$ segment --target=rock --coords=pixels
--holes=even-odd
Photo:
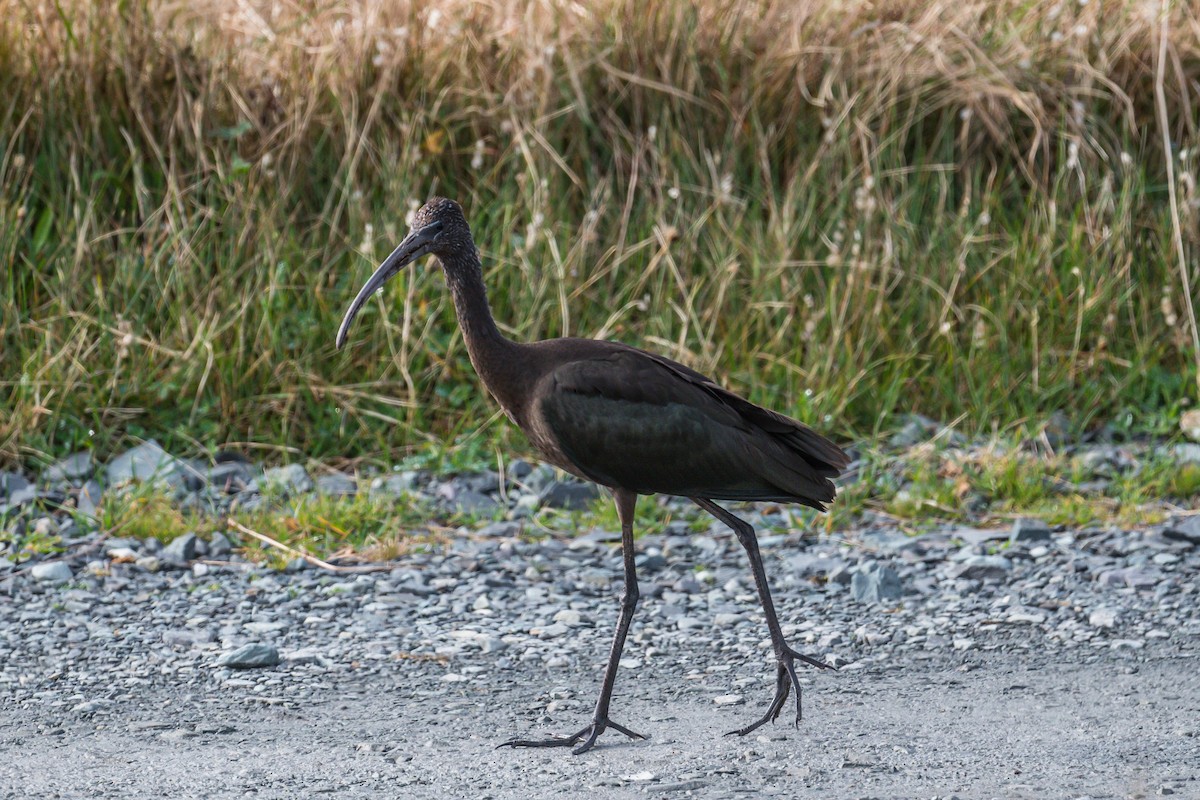
[[[870,768],[876,766],[876,761],[872,758],[864,753],[847,753],[843,758],[840,765],[842,769],[859,768]]]
[[[525,460],[518,459],[509,463],[506,470],[507,480],[511,482],[522,482],[533,470],[533,466]]]
[[[1011,561],[1007,558],[1001,556],[985,555],[975,555],[967,558],[960,564],[955,572],[954,577],[971,580],[996,581],[1005,580],[1012,567]]]
[[[1009,542],[1013,544],[1040,541],[1047,541],[1051,539],[1051,531],[1048,525],[1043,521],[1036,519],[1023,518],[1015,520],[1009,536]]]
[[[106,552],[118,548],[137,549],[141,543],[138,540],[130,538],[113,537],[106,540],[103,544],[103,550]]]
[[[621,776],[621,780],[626,782],[643,783],[654,781],[657,777],[654,773],[647,771]]]
[[[714,697],[713,702],[717,705],[727,706],[734,705],[739,705],[744,703],[744,696],[737,694],[725,694]]]
[[[161,560],[156,556],[152,555],[148,555],[137,558],[135,562],[136,566],[148,572],[157,573],[161,568]]]
[[[1139,639],[1115,639],[1110,642],[1110,648],[1114,650],[1128,649],[1133,650],[1141,650],[1144,646],[1144,641]]]
[[[162,642],[167,646],[173,648],[189,649],[194,648],[200,639],[194,631],[188,630],[171,629],[162,631],[161,638]]]
[[[796,576],[806,578],[825,578],[839,566],[848,565],[842,558],[819,556],[808,553],[801,553],[786,560],[786,566]]]
[[[468,489],[453,493],[455,497],[447,502],[448,507],[455,513],[484,517],[493,515],[502,508],[497,500],[489,496],[473,490]]]
[[[1017,624],[1040,624],[1046,621],[1046,615],[1041,610],[1019,607],[1009,612],[1006,621]]]
[[[898,599],[902,593],[899,576],[892,568],[884,565],[874,564],[870,571],[864,571],[860,570],[853,573],[851,581],[851,592],[854,599],[860,602],[869,603]]]
[[[841,585],[846,586],[851,584],[853,576],[855,572],[848,562],[843,561],[835,565],[826,573],[825,577],[827,584]]]
[[[313,490],[314,484],[304,467],[299,464],[290,464],[279,467],[271,468],[264,471],[262,480],[263,484],[283,492],[287,495],[303,494]]]
[[[564,635],[570,630],[565,624],[559,623],[554,623],[549,625],[538,628],[534,628],[529,631],[533,635],[543,639],[554,638]]]
[[[553,619],[556,623],[561,623],[570,627],[578,627],[592,624],[589,618],[588,620],[580,611],[573,609],[563,609],[556,613]]]
[[[233,669],[246,669],[270,667],[278,665],[281,659],[278,651],[273,645],[262,643],[250,643],[223,654],[217,660],[216,665]]]
[[[681,792],[688,792],[707,787],[709,782],[700,778],[688,779],[690,780],[668,783],[661,783],[654,786],[655,794],[661,794]]]
[[[1178,464],[1200,465],[1200,444],[1187,443],[1175,444],[1170,448],[1169,453],[1170,457]]]
[[[335,497],[351,497],[356,494],[357,486],[353,477],[340,472],[333,472],[318,476],[316,480],[316,489],[318,494]]]
[[[33,522],[32,529],[34,534],[43,537],[49,537],[58,535],[59,531],[59,525],[53,517],[45,516],[47,517],[40,517]]]
[[[896,449],[907,449],[928,440],[938,429],[939,425],[936,421],[918,414],[910,414],[905,417],[905,424],[889,439],[889,445]]]
[[[133,480],[162,482],[169,486],[182,484],[184,480],[184,464],[166,452],[155,440],[151,439],[113,459],[106,467],[107,480],[110,486],[126,483]]]
[[[523,526],[520,522],[512,521],[501,521],[488,524],[476,532],[481,536],[486,537],[509,538],[517,536],[521,531]]]
[[[1089,616],[1089,624],[1094,627],[1103,628],[1112,628],[1116,626],[1118,619],[1118,612],[1114,609],[1105,607],[1101,607],[1092,611]]]
[[[547,464],[540,464],[532,469],[525,477],[521,483],[524,488],[528,491],[537,494],[545,487],[556,480],[556,470],[551,466]]]
[[[233,547],[228,538],[222,532],[217,532],[212,535],[208,544],[209,554],[214,557],[220,557],[225,556],[232,552]]]
[[[30,573],[33,579],[40,582],[58,584],[66,583],[73,579],[73,573],[70,567],[65,562],[54,562],[34,565]]]
[[[1112,479],[1104,478],[1079,482],[1074,482],[1056,478],[1046,477],[1043,482],[1051,492],[1062,495],[1076,495],[1101,494],[1108,490],[1113,483]]]
[[[33,484],[10,494],[6,503],[0,504],[0,518],[18,507],[27,504],[37,504],[44,508],[52,508],[60,505],[67,499],[61,491],[37,489]]]
[[[908,548],[913,547],[918,540],[916,538],[899,531],[887,529],[888,530],[867,531],[860,534],[860,541],[869,552],[896,552]]]
[[[14,472],[0,471],[0,500],[31,488],[31,484],[24,476],[19,473]]]
[[[411,494],[417,491],[421,473],[410,470],[374,478],[369,485],[369,491],[374,494],[379,494],[396,497],[407,494]]]
[[[502,485],[501,477],[497,472],[486,472],[462,476],[461,479],[465,488],[474,490],[484,494],[491,494],[498,493]]]
[[[1163,536],[1168,539],[1185,542],[1193,546],[1200,546],[1200,515],[1192,515],[1190,516],[1173,518],[1164,529]]]
[[[1180,426],[1183,433],[1188,437],[1195,441],[1200,442],[1200,409],[1193,409],[1181,415]]]
[[[207,470],[206,479],[208,484],[226,494],[234,494],[244,491],[250,487],[255,478],[251,465],[241,461],[231,460],[219,463]]]
[[[76,498],[76,508],[81,513],[93,517],[97,515],[97,510],[103,491],[101,486],[97,480],[89,480],[80,488]]]
[[[159,553],[162,560],[178,565],[186,564],[196,558],[197,552],[197,536],[193,533],[189,532],[175,538]]]
[[[638,570],[647,574],[654,574],[660,572],[667,567],[668,563],[666,557],[661,554],[644,554],[635,559]]]
[[[310,646],[287,652],[282,656],[283,660],[293,664],[323,664],[329,661],[324,655],[321,649],[314,646]]]
[[[71,712],[82,714],[93,714],[106,707],[112,705],[112,700],[100,698],[81,702],[71,708]]]
[[[1078,462],[1083,469],[1093,475],[1104,477],[1114,477],[1131,469],[1136,465],[1135,459],[1126,451],[1113,445],[1103,445],[1083,451],[1078,457]]]
[[[542,506],[570,510],[586,510],[600,495],[600,489],[596,484],[568,481],[551,481],[539,492],[539,501]]]
[[[47,482],[52,483],[81,480],[91,477],[95,470],[94,460],[90,451],[83,451],[71,455],[47,467],[42,473],[42,479]]]
[[[1099,580],[1102,585],[1113,587],[1131,587],[1136,589],[1153,587],[1163,579],[1162,573],[1155,569],[1144,569],[1137,567],[1126,567],[1126,568],[1104,571],[1099,576]]]
[[[997,529],[957,528],[951,535],[952,538],[958,539],[970,545],[978,545],[986,542],[1005,538],[1005,531]]]

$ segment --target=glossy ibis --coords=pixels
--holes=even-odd
[[[683,364],[619,343],[569,337],[523,344],[509,340],[498,330],[488,305],[479,255],[461,207],[449,199],[433,198],[415,213],[410,233],[371,276],[348,308],[335,340],[340,349],[350,325],[363,304],[406,264],[431,254],[440,260],[472,363],[489,392],[545,460],[581,478],[611,489],[621,524],[625,584],[620,614],[594,715],[589,725],[570,737],[505,742],[514,747],[575,746],[575,754],[587,751],[608,727],[634,738],[645,738],[609,718],[609,707],[621,653],[639,596],[634,560],[633,515],[638,495],[666,494],[686,497],[732,529],[746,550],[777,660],[775,696],[762,718],[732,733],[745,735],[779,716],[791,690],[796,694],[796,724],[801,715],[797,660],[822,668],[829,665],[794,650],[786,641],[777,618],[753,527],[713,501],[764,501],[798,503],[821,510],[836,495],[833,479],[847,463],[846,453],[805,425],[745,400]]]

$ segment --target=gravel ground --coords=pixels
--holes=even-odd
[[[591,753],[494,749],[506,737],[574,732],[589,717],[617,610],[619,555],[611,531],[527,542],[511,522],[490,527],[491,535],[456,536],[443,551],[406,555],[390,572],[340,576],[307,569],[279,573],[234,560],[218,543],[174,542],[158,553],[150,542],[106,540],[70,561],[7,569],[0,586],[0,797],[294,797],[325,793],[343,797],[741,797],[1200,797],[1200,540],[1193,516],[1153,530],[1052,531],[1030,520],[1003,532],[950,527],[909,538],[881,523],[842,539],[764,534],[763,551],[786,631],[797,648],[840,665],[839,672],[806,672],[805,718],[798,731],[782,721],[743,739],[719,735],[756,717],[770,699],[773,675],[769,644],[740,547],[723,528],[639,539],[643,598],[618,677],[613,719],[651,736],[637,743],[609,731]],[[770,521],[771,508],[745,511],[756,522]]]

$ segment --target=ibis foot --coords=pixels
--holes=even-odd
[[[606,729],[611,728],[633,739],[645,739],[648,738],[606,718],[602,718],[569,737],[559,737],[542,740],[532,740],[514,739],[503,743],[498,747],[572,747],[582,740],[582,744],[572,750],[575,755],[581,754],[589,750],[594,746],[599,735],[603,733]]]
[[[744,736],[756,730],[769,721],[774,723],[778,718],[790,693],[794,690],[795,696],[796,715],[795,724],[798,729],[802,717],[801,690],[794,663],[799,660],[819,668],[834,670],[833,666],[815,658],[800,653],[785,644],[782,653],[778,654],[776,690],[775,696],[765,714],[755,722],[743,728],[728,732],[726,735],[735,735]]]

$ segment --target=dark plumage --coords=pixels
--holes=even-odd
[[[410,234],[371,276],[346,313],[335,342],[341,348],[351,322],[366,300],[403,266],[426,255],[435,255],[441,262],[472,363],[486,387],[543,458],[573,474],[611,488],[622,524],[625,584],[620,617],[593,722],[571,737],[541,741],[515,740],[505,743],[514,746],[578,746],[574,752],[587,751],[607,727],[643,739],[609,719],[608,710],[620,655],[638,597],[632,526],[636,496],[660,493],[687,497],[732,528],[747,552],[778,662],[775,698],[762,718],[734,733],[745,734],[778,717],[791,690],[796,692],[797,724],[800,717],[800,690],[794,663],[797,659],[823,668],[826,664],[794,651],[785,641],[773,607],[753,528],[713,502],[717,500],[761,500],[802,504],[821,510],[836,495],[832,480],[848,462],[843,450],[799,422],[745,400],[680,363],[623,344],[570,337],[525,344],[505,339],[496,326],[487,303],[479,257],[460,205],[444,198],[433,198],[416,213]]]

